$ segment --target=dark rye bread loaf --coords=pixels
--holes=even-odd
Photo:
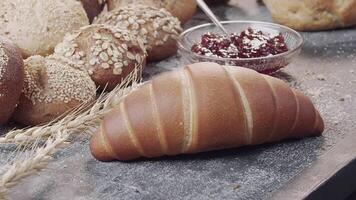
[[[11,42],[4,38],[0,37],[0,125],[5,124],[11,116],[21,95],[21,91],[23,86],[24,78],[24,66],[23,61],[20,50]]]

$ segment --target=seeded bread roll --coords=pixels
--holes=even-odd
[[[356,0],[290,0],[286,1],[274,0],[263,0],[265,4],[271,13],[274,21],[281,24],[288,26],[297,30],[304,31],[313,31],[326,30],[345,27],[356,25]]]
[[[81,3],[73,0],[0,0],[0,34],[12,40],[21,50],[24,57],[28,57],[32,55],[48,55],[52,53],[55,45],[61,41],[66,33],[89,24],[88,19]]]
[[[122,80],[135,69],[135,67],[142,65],[144,68],[146,53],[142,39],[133,37],[129,32],[105,25],[99,25],[95,24],[81,28],[80,30],[66,36],[63,42],[57,45],[55,49],[55,54],[66,57],[73,61],[82,69],[86,70],[89,74],[94,82],[102,89],[106,87],[106,89],[111,90],[121,83]]]
[[[89,102],[94,100],[96,95],[96,89],[95,85],[86,72],[74,68],[73,64],[68,59],[54,56],[45,57],[39,56],[32,56],[25,60],[25,83],[19,104],[14,114],[14,120],[25,125],[37,125],[52,121],[72,109],[85,102]]]
[[[24,79],[24,66],[22,58],[21,53],[17,47],[9,41],[1,37],[0,38],[0,125],[5,124],[12,114],[19,99],[21,94],[21,90],[23,85]]]
[[[182,29],[177,18],[173,17],[169,12],[164,9],[160,9],[140,4],[132,5],[125,6],[100,15],[94,23],[112,25],[125,30],[129,30],[131,34],[137,37],[143,38],[148,55],[148,61],[159,61],[173,55],[177,52],[177,39]]]
[[[105,5],[106,1],[107,0],[80,0],[86,12],[90,22],[92,22],[95,17],[99,15],[102,11]]]
[[[136,4],[140,3],[158,8],[164,8],[168,10],[172,15],[176,17],[180,20],[182,24],[184,24],[195,14],[197,7],[195,0],[108,0],[108,9],[111,10],[123,7],[129,4],[138,5]]]

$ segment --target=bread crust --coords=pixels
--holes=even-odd
[[[90,23],[94,20],[94,18],[100,14],[102,12],[105,5],[105,0],[80,0],[86,12]]]
[[[304,31],[313,31],[326,30],[345,27],[351,26],[356,24],[356,0],[316,0],[312,1],[306,0],[291,0],[287,1],[271,0],[264,0],[264,2],[271,13],[274,21],[281,24],[288,26],[297,30]]]
[[[130,5],[121,7],[101,15],[93,22],[96,24],[105,24],[114,26],[128,31],[136,37],[141,38],[146,48],[148,56],[148,61],[160,61],[173,55],[177,52],[177,39],[182,30],[180,23],[177,18],[173,17],[169,12],[164,9],[159,9],[151,6],[143,5]]]
[[[89,24],[89,21],[81,3],[73,0],[0,0],[0,35],[4,36],[14,42],[20,49],[24,58],[26,58],[32,55],[48,55],[52,53],[55,46],[57,44],[62,40],[65,34],[81,27]]]
[[[197,9],[197,5],[195,1],[196,0],[108,0],[108,6],[109,10],[111,10],[122,7],[126,6],[129,4],[136,4],[141,3],[146,5],[153,6],[159,8],[164,8],[168,10],[172,15],[176,17],[180,20],[182,24],[184,24],[192,18],[195,13]]]
[[[6,123],[11,116],[13,112],[20,97],[24,81],[24,65],[20,50],[10,41],[0,36],[0,125]]]
[[[60,118],[64,116],[68,112],[72,110],[83,103],[79,101],[75,100],[69,101],[71,102],[64,103],[60,101],[56,101],[49,103],[44,104],[39,102],[35,103],[35,104],[24,95],[22,95],[19,101],[19,105],[17,107],[13,117],[14,121],[15,121],[23,125],[27,125],[31,126],[44,124]]]
[[[13,118],[15,121],[24,125],[37,125],[46,123],[61,117],[65,114],[83,103],[88,103],[94,100],[96,95],[96,89],[95,85],[86,72],[75,69],[67,59],[53,56],[48,57],[32,56],[25,60],[25,82],[19,103],[14,113]]]
[[[140,38],[133,37],[129,32],[106,25],[92,24],[66,36],[62,43],[58,44],[55,49],[55,55],[63,56],[76,63],[77,68],[87,72],[95,83],[102,89],[112,90],[126,78],[135,68],[144,67],[146,63],[146,51]]]
[[[252,70],[244,68],[223,66],[213,63],[197,63],[181,69],[161,75],[144,84],[125,97],[119,104],[114,111],[107,115],[101,124],[101,128],[91,140],[91,151],[94,157],[102,161],[121,160],[129,160],[141,157],[156,157],[166,155],[173,155],[185,153],[193,153],[273,142],[288,138],[297,138],[321,135],[323,131],[323,120],[308,97],[288,87],[285,83],[272,77],[260,74]]]

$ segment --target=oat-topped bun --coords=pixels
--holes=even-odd
[[[109,10],[114,10],[112,9],[123,7],[129,4],[137,5],[139,3],[160,8],[164,8],[168,10],[172,15],[176,17],[180,20],[182,24],[184,24],[195,14],[197,7],[196,1],[194,0],[108,0],[108,6]]]
[[[5,39],[0,37],[0,125],[4,124],[10,117],[13,112],[18,101],[19,100],[24,79],[23,62],[19,49],[13,44],[9,41]]]
[[[132,4],[125,7],[122,7],[100,15],[94,23],[111,25],[128,30],[135,36],[143,38],[148,54],[148,60],[153,61],[159,61],[175,54],[177,50],[177,39],[182,29],[177,18],[173,17],[169,12],[164,9],[160,9],[149,6],[139,4],[135,5]]]
[[[106,1],[107,0],[80,0],[86,12],[90,22],[92,22],[95,17],[99,15],[102,11],[105,5]]]
[[[98,24],[84,27],[72,34],[66,35],[63,42],[57,45],[55,49],[55,54],[67,57],[78,65],[82,69],[86,70],[97,85],[110,90],[114,88],[129,74],[138,66],[144,66],[145,64],[146,51],[142,40],[138,37],[133,37],[129,32],[105,25],[96,25]]]
[[[66,33],[86,25],[89,23],[88,19],[81,3],[73,0],[0,0],[0,34],[12,40],[21,50],[24,57],[40,54],[41,55],[47,55],[52,53],[54,46],[61,41]]]
[[[72,64],[68,59],[54,56],[45,57],[39,56],[32,56],[25,60],[25,83],[18,107],[16,109],[14,116],[15,121],[25,125],[36,125],[49,122],[59,117],[68,111],[76,107],[85,102],[89,102],[94,100],[96,95],[96,89],[95,85],[86,72],[74,68]]]

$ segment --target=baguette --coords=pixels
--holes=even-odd
[[[167,155],[187,154],[220,149],[232,148],[250,145],[255,145],[282,140],[288,138],[298,138],[321,135],[325,126],[319,113],[314,107],[310,99],[301,93],[290,88],[280,80],[272,77],[260,74],[252,70],[238,67],[221,66],[214,63],[197,63],[178,70],[161,75],[142,85],[124,98],[113,111],[106,116],[96,134],[91,138],[90,147],[93,156],[101,161],[124,160],[130,160],[142,157],[152,158]]]

